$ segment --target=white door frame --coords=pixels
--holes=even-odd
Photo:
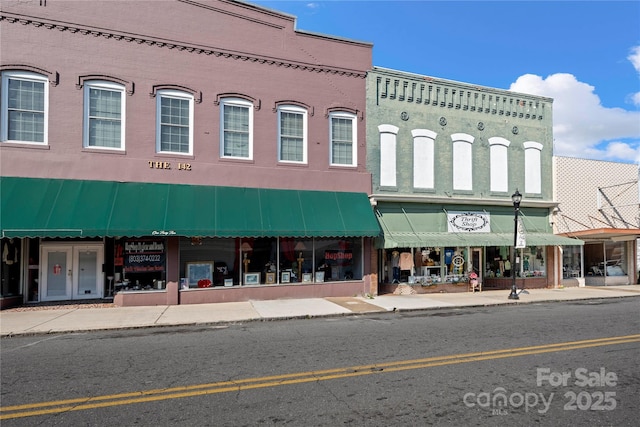
[[[102,298],[104,294],[104,272],[101,270],[104,262],[104,246],[102,242],[95,242],[87,243],[81,242],[73,243],[53,242],[41,243],[41,267],[39,293],[41,301],[69,300],[86,299],[95,299]],[[65,271],[61,271],[57,274],[64,274],[66,278],[66,286],[64,295],[60,294],[58,295],[48,296],[48,274],[54,272],[56,265],[48,265],[49,259],[47,255],[51,252],[64,252],[66,260],[66,266]],[[80,253],[85,251],[95,252],[95,265],[81,266],[80,257]],[[86,280],[85,271],[89,271],[89,274],[95,273],[95,288],[90,284],[89,289],[80,289],[81,286],[80,279]]]

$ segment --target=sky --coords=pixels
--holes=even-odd
[[[247,2],[298,17],[295,29],[373,43],[373,65],[438,78],[553,98],[554,155],[640,164],[640,0],[612,1],[538,1],[478,0],[473,1],[389,0],[278,0],[270,1],[252,0]]]

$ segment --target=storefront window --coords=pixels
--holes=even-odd
[[[114,277],[116,281],[116,288],[119,286],[135,290],[148,289],[152,289],[158,280],[165,280],[166,256],[166,243],[165,239],[150,238],[128,238],[115,241],[114,267],[115,267]]]
[[[595,243],[593,244],[585,244],[584,249],[584,259],[586,270],[586,276],[604,276],[604,247],[603,243]]]
[[[503,277],[511,277],[511,262],[510,247],[502,246],[490,246],[486,248],[486,270],[484,274],[487,277],[493,278],[494,277],[498,278]]]
[[[335,239],[291,238],[252,238],[230,239],[206,238],[181,238],[180,246],[181,277],[186,277],[186,267],[188,263],[201,262],[213,262],[215,266],[212,286],[253,285],[325,282],[335,280],[361,280],[363,275],[362,258],[362,238]]]
[[[466,279],[467,268],[466,255],[466,248],[458,247],[446,247],[444,250],[444,258],[443,263],[445,267],[445,282],[452,282],[465,281]]]
[[[623,276],[627,275],[626,250],[626,242],[605,242],[605,274],[608,276]]]
[[[357,280],[362,279],[363,274],[362,257],[362,239],[356,238],[351,239],[315,239],[315,251],[314,255],[316,268],[315,271],[316,276],[323,277],[324,281],[347,280]]]
[[[396,248],[385,250],[383,257],[383,280],[387,283],[413,283],[412,280],[422,283],[462,282],[467,280],[468,266],[467,247],[418,247],[416,248]]]
[[[0,278],[1,276],[1,291],[0,295],[4,297],[11,296],[15,296],[20,294],[21,255],[21,240],[12,238],[10,239],[4,237],[1,241],[2,258]]]
[[[566,278],[578,277],[582,277],[581,256],[581,248],[578,246],[563,246],[563,277]]]
[[[518,273],[519,276],[524,277],[542,277],[546,276],[546,255],[544,246],[531,246],[522,249],[518,255],[522,258],[522,264]]]

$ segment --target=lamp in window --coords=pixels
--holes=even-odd
[[[243,242],[241,246],[241,251],[242,251],[244,255],[243,256],[244,272],[248,274],[248,266],[251,261],[248,257],[248,253],[253,250],[252,249],[251,245],[247,242]]]
[[[306,249],[306,247],[304,243],[300,241],[295,245],[294,250],[298,252],[299,252],[299,256],[297,260],[298,266],[298,281],[302,281],[302,265],[304,261],[303,253]]]

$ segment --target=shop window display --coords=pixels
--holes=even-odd
[[[1,242],[2,259],[1,266],[1,297],[19,295],[20,291],[21,257],[21,248],[19,239],[13,239],[3,238]]]
[[[546,256],[545,251],[543,246],[532,246],[522,249],[521,252],[517,255],[521,257],[522,261],[521,271],[518,272],[519,276],[524,277],[545,277],[546,273],[545,260]]]
[[[604,268],[606,276],[623,276],[627,275],[627,267],[625,246],[627,242],[605,242],[605,253]]]
[[[362,278],[362,238],[333,239],[311,238],[241,238],[237,239],[203,238],[193,239],[183,238],[180,242],[181,277],[185,277],[187,263],[201,261],[214,262],[212,286],[251,285],[270,285],[300,283],[306,278],[305,283],[321,283],[339,280],[358,280]],[[244,281],[247,273],[251,276],[251,284]]]
[[[563,246],[563,278],[571,278],[582,277],[583,275],[581,264],[581,248],[578,246]]]

